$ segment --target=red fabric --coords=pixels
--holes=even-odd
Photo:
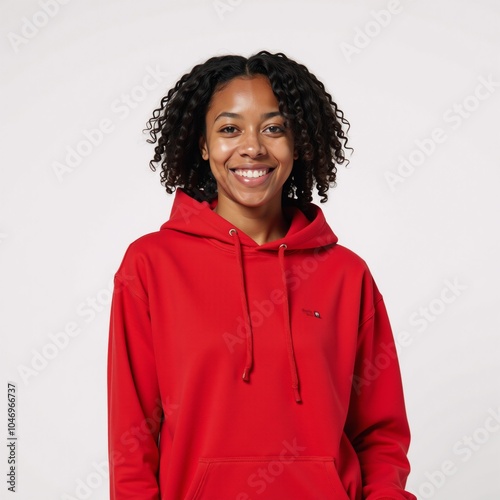
[[[320,209],[312,204],[308,217],[294,207],[287,210],[292,223],[285,238],[260,246],[211,210],[209,203],[199,203],[178,189],[170,219],[158,232],[143,236],[130,245],[116,275],[110,325],[108,383],[111,500],[201,499],[205,500],[416,499],[404,489],[409,469],[406,453],[410,442],[399,368],[390,327],[383,300],[363,259],[338,244]]]

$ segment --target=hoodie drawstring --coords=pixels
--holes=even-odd
[[[229,230],[230,236],[234,237],[237,261],[240,272],[240,296],[245,317],[246,335],[246,360],[242,378],[245,382],[249,382],[251,372],[253,365],[253,333],[246,291],[243,263],[241,242],[237,230],[233,228]],[[278,251],[279,261],[285,299],[283,309],[286,332],[286,345],[291,374],[292,387],[295,400],[298,404],[302,402],[300,391],[299,379],[293,344],[289,306],[289,299],[286,278],[284,254],[287,247],[285,244],[281,244]]]
[[[302,402],[300,391],[299,380],[293,344],[293,340],[291,328],[291,322],[289,308],[289,301],[286,277],[284,257],[286,247],[286,244],[281,244],[278,251],[280,267],[282,276],[285,299],[284,304],[284,319],[286,330],[286,342],[292,381],[292,388],[294,392],[295,401],[298,403]]]
[[[237,261],[240,272],[240,282],[241,286],[240,291],[240,295],[242,302],[242,307],[245,316],[244,321],[246,329],[246,360],[242,378],[245,382],[249,382],[250,372],[253,366],[253,334],[246,291],[242,255],[241,243],[236,229],[230,229],[229,234],[235,238],[236,253]]]

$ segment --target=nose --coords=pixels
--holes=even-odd
[[[239,152],[241,156],[247,156],[251,158],[255,158],[266,154],[266,149],[258,130],[246,131],[241,137],[241,141],[239,147]]]

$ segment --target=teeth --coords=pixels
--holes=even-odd
[[[258,170],[256,170],[238,169],[234,171],[236,175],[249,178],[257,178],[263,176],[267,174],[269,170],[268,169]]]

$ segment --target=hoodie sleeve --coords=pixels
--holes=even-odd
[[[108,432],[110,479],[110,500],[138,499],[145,500],[156,500],[160,498],[157,478],[159,465],[158,440],[162,417],[161,405],[155,365],[147,295],[140,277],[140,263],[126,255],[119,270],[115,276],[111,311],[108,356]]]
[[[351,397],[346,427],[346,432],[357,453],[361,468],[363,487],[363,499],[368,500],[416,500],[415,496],[404,489],[410,468],[407,456],[410,439],[410,433],[406,415],[400,371],[392,332],[384,303],[373,282],[370,293],[371,312],[360,321],[356,362],[354,371]]]

